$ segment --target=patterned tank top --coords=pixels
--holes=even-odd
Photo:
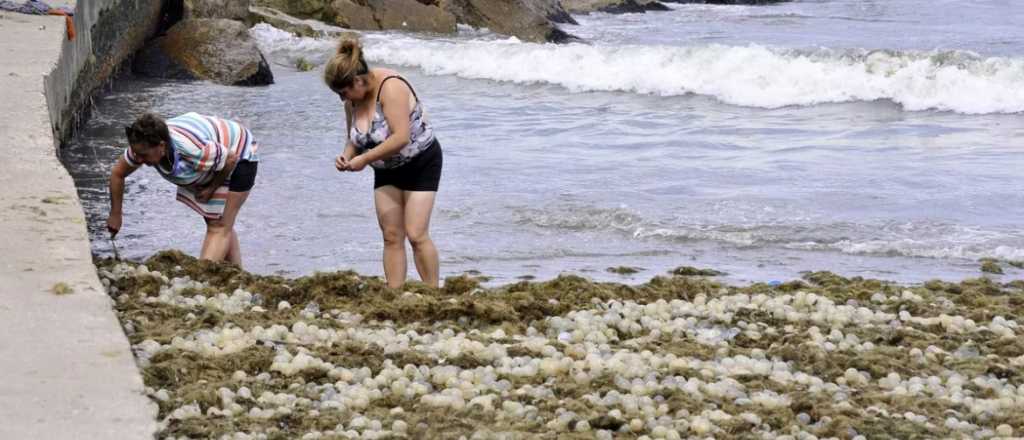
[[[361,154],[384,142],[391,134],[390,128],[385,118],[380,100],[380,94],[384,84],[389,79],[396,78],[406,83],[415,98],[415,104],[410,113],[410,138],[408,143],[397,153],[389,157],[372,162],[371,166],[378,169],[391,169],[399,167],[405,164],[432,145],[435,139],[432,127],[427,123],[421,103],[411,85],[402,77],[393,75],[385,78],[381,82],[376,101],[374,114],[367,132],[363,133],[358,130],[353,122],[349,136],[358,153]]]

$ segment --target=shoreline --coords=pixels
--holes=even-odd
[[[481,286],[487,288],[497,288],[521,282],[545,282],[564,276],[580,277],[594,283],[609,283],[635,286],[649,283],[651,279],[670,275],[681,269],[706,270],[717,272],[717,275],[705,275],[710,279],[733,287],[748,287],[759,284],[771,286],[804,279],[808,274],[830,273],[843,278],[873,280],[895,285],[919,287],[935,281],[958,283],[979,278],[987,278],[998,284],[1006,284],[1024,280],[1024,273],[1022,261],[985,259],[978,261],[965,261],[964,265],[971,267],[958,276],[921,276],[910,280],[845,272],[840,269],[822,268],[811,270],[794,271],[788,276],[766,277],[742,277],[719,266],[706,264],[702,261],[679,258],[682,264],[672,265],[638,265],[634,262],[583,269],[539,269],[516,271],[490,268],[486,265],[462,265],[468,269],[447,271],[442,267],[441,279],[466,276],[479,280]],[[350,272],[366,278],[383,278],[383,271],[376,267],[368,270],[349,266],[334,266],[300,272],[280,270],[269,271],[241,269],[255,276],[295,279],[312,276],[319,273]],[[167,252],[179,252],[194,257],[192,253],[172,248],[157,251],[143,258],[121,256],[120,261],[133,264],[143,264],[152,257]],[[93,261],[111,260],[114,254],[104,252],[98,253],[93,251]],[[418,281],[418,275],[413,267],[408,269],[407,280],[414,283]],[[623,262],[629,258],[619,258]]]
[[[470,269],[441,275],[441,290],[446,280],[472,279],[479,287],[490,290],[498,290],[521,283],[547,283],[563,277],[575,277],[594,284],[613,284],[635,287],[648,284],[659,278],[678,276],[700,277],[729,287],[746,288],[760,285],[774,287],[786,284],[803,282],[810,278],[824,277],[860,281],[869,281],[893,286],[922,287],[936,283],[956,284],[984,279],[992,283],[1006,287],[1024,284],[1024,261],[985,258],[977,262],[975,276],[965,276],[961,278],[924,277],[916,281],[907,281],[879,277],[856,275],[827,269],[799,271],[795,277],[767,280],[739,279],[715,266],[705,266],[693,261],[667,268],[663,271],[626,264],[607,267],[603,270],[567,270],[540,275],[529,274],[518,276],[497,276],[480,269]],[[350,267],[343,267],[313,270],[307,273],[295,273],[279,271],[268,273],[253,271],[228,265],[235,271],[245,274],[247,278],[273,278],[293,281],[317,276],[322,274],[347,273],[366,279],[384,279],[383,273],[372,273],[362,272]],[[113,262],[144,266],[154,259],[169,255],[188,260],[199,260],[196,256],[180,249],[170,248],[156,251],[144,258],[125,258],[115,259],[111,253],[92,253],[92,258],[98,267]],[[414,268],[410,268],[406,283],[420,287]]]

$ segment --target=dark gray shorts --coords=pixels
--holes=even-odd
[[[436,139],[429,147],[414,157],[408,162],[396,168],[388,169],[374,169],[374,189],[389,185],[394,186],[405,191],[428,191],[437,192],[439,185],[443,162],[443,155],[440,143]]]
[[[237,163],[229,178],[228,185],[230,192],[247,192],[254,186],[258,167],[258,162],[244,160]]]

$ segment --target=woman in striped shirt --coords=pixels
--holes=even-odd
[[[237,215],[255,182],[258,162],[257,150],[258,146],[249,130],[235,121],[193,113],[189,113],[166,120],[147,112],[126,129],[129,146],[113,167],[110,178],[111,209],[106,226],[112,237],[118,233],[122,225],[122,204],[125,178],[143,165],[151,166],[165,179],[178,186],[177,199],[204,217],[207,227],[200,258],[215,261],[226,260],[241,266],[241,256],[238,238],[233,226]]]

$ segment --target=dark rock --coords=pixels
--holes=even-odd
[[[427,4],[414,0],[334,0],[324,13],[324,20],[347,28],[365,30],[405,30],[419,32],[452,33],[456,32],[456,17],[436,5]]]
[[[405,30],[417,32],[455,33],[456,29],[456,20],[454,15],[437,6],[424,4],[414,0],[366,0],[367,4],[372,8],[380,29],[390,29]]]
[[[260,59],[255,73],[246,77],[239,81],[233,83],[230,85],[243,86],[260,86],[274,84],[274,78],[268,62],[263,54],[257,50]]]
[[[561,44],[576,42],[581,42],[585,41],[580,38],[566,32],[556,26],[553,26],[550,32],[545,37],[546,41],[554,43]]]
[[[560,0],[535,0],[527,2],[527,6],[536,11],[544,15],[549,20],[554,23],[578,25],[578,23],[563,7]]]
[[[763,5],[787,2],[792,0],[659,0],[665,3],[697,4],[709,4],[732,5]]]
[[[649,11],[665,11],[670,9],[659,1],[651,0],[562,0],[562,4],[565,10],[574,13],[588,13],[595,12],[618,13],[641,13]]]
[[[543,16],[553,23],[578,24],[574,18],[563,8],[560,0],[524,0],[519,2],[513,1],[513,3],[519,3],[519,5],[509,5],[513,7],[524,7]],[[438,0],[418,0],[420,1],[438,5],[443,8],[450,11],[460,18],[467,13],[472,13],[472,11],[465,11],[468,1]],[[460,19],[458,22],[470,24]]]
[[[626,0],[616,5],[612,5],[601,9],[602,12],[617,14],[624,13],[643,13],[649,11],[666,11],[671,9],[658,1],[646,2],[639,2],[635,0]]]
[[[158,78],[186,80],[194,80],[198,78],[193,75],[183,66],[166,54],[160,46],[159,39],[145,46],[137,52],[132,60],[132,70],[135,74],[149,77]]]
[[[358,4],[351,0],[336,0],[330,4],[324,15],[325,21],[350,29],[379,29],[378,25],[372,10],[365,5]]]
[[[297,18],[314,19],[346,28],[364,30],[387,30],[394,29],[421,32],[455,33],[455,23],[463,23],[477,28],[485,27],[499,33],[515,36],[525,41],[538,42],[558,42],[579,41],[575,37],[558,28],[555,23],[578,24],[558,0],[252,0],[255,6],[270,8]],[[627,0],[645,2],[650,0]]]
[[[199,79],[208,80],[227,85],[265,85],[273,83],[273,75],[267,62],[248,33],[247,27],[242,23],[225,19],[194,19],[182,21],[170,28],[165,36],[155,39],[139,52],[133,64],[133,70],[137,73],[153,77]]]
[[[478,28],[487,28],[495,32],[514,36],[524,41],[537,42],[563,42],[576,40],[576,38],[558,28],[547,16],[554,11],[544,0],[441,0],[440,4],[448,11],[454,14],[459,22]]]

